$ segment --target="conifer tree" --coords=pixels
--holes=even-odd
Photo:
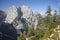
[[[51,16],[52,16],[51,13],[51,7],[49,6],[48,5],[48,9],[47,9],[45,18],[44,23],[48,29],[49,27],[50,29],[51,19],[52,21]]]

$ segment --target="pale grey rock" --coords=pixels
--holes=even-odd
[[[23,14],[22,18],[25,18],[28,25],[29,26],[30,24],[33,28],[34,27],[35,30],[38,23],[38,19],[40,15],[40,13],[36,12],[33,13],[31,9],[27,6],[23,5],[22,7],[21,5],[21,11]],[[39,15],[39,16],[38,17],[38,15]]]
[[[17,9],[15,6],[11,6],[11,8],[10,6],[6,12],[7,16],[5,22],[10,23],[10,25],[17,16],[18,16]]]
[[[22,7],[21,5],[21,12],[23,13],[22,18],[24,18],[25,19],[27,24],[29,25],[27,26],[32,25],[33,25],[32,22],[33,13],[31,9],[27,6],[23,5]]]
[[[58,33],[59,37],[58,35],[59,39],[60,40],[60,26],[59,24],[57,28]]]
[[[27,20],[29,20],[30,17],[31,19],[33,12],[32,14],[32,10],[27,6],[23,6],[25,5],[21,6],[21,11],[23,14],[23,16],[21,16]]]
[[[38,17],[39,19],[41,15],[39,14],[41,13],[35,12],[34,13],[34,14],[32,18],[32,23],[34,26],[35,31],[36,30],[38,22]]]
[[[13,23],[13,26],[17,29],[18,33],[17,31],[18,35],[20,33],[20,29],[26,29],[26,31],[30,24],[33,28],[34,26],[34,29],[36,29],[38,22],[38,20],[39,16],[37,15],[41,15],[37,12],[33,13],[31,9],[27,6],[23,6],[25,5],[22,6],[17,8],[15,6],[11,6],[6,12],[7,16],[5,20],[5,22],[10,23],[10,24]],[[14,21],[16,17],[18,18],[14,23]]]

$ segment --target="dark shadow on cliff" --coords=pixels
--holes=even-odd
[[[24,29],[18,29],[18,31],[22,32],[27,31],[28,25],[26,22],[28,21],[26,19],[22,17],[23,15],[23,14],[20,7],[17,9],[18,15],[18,20],[20,23],[20,20],[23,25]]]
[[[4,11],[0,10],[0,22],[5,21],[6,15],[6,13]]]
[[[14,28],[12,24],[8,24],[8,23],[1,22],[0,25],[0,40],[17,40],[17,32],[15,28]]]

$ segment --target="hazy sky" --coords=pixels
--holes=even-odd
[[[28,8],[29,6],[31,10],[32,8],[32,11],[37,11],[41,13],[41,14],[45,12],[46,12],[48,5],[51,5],[52,10],[55,11],[53,10],[58,10],[58,0],[0,0],[0,10],[4,10],[4,11],[10,7],[10,6],[15,5],[17,7],[24,5],[28,6]]]

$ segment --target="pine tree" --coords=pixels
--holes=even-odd
[[[35,36],[34,35],[34,29],[31,27],[28,28],[27,37]]]
[[[57,20],[57,11],[55,9],[53,17],[53,22],[56,22]]]
[[[45,18],[44,23],[47,28],[50,28],[51,22],[52,21],[51,16],[52,16],[51,13],[51,7],[49,5],[48,7]]]
[[[49,5],[46,13],[48,13],[48,15],[51,15],[51,6]]]
[[[21,31],[19,38],[18,36],[18,40],[26,40],[26,32],[24,31],[23,34]]]
[[[56,27],[58,23],[57,15],[57,11],[55,10],[53,15],[52,18],[53,19],[51,25],[52,28],[56,28]]]

